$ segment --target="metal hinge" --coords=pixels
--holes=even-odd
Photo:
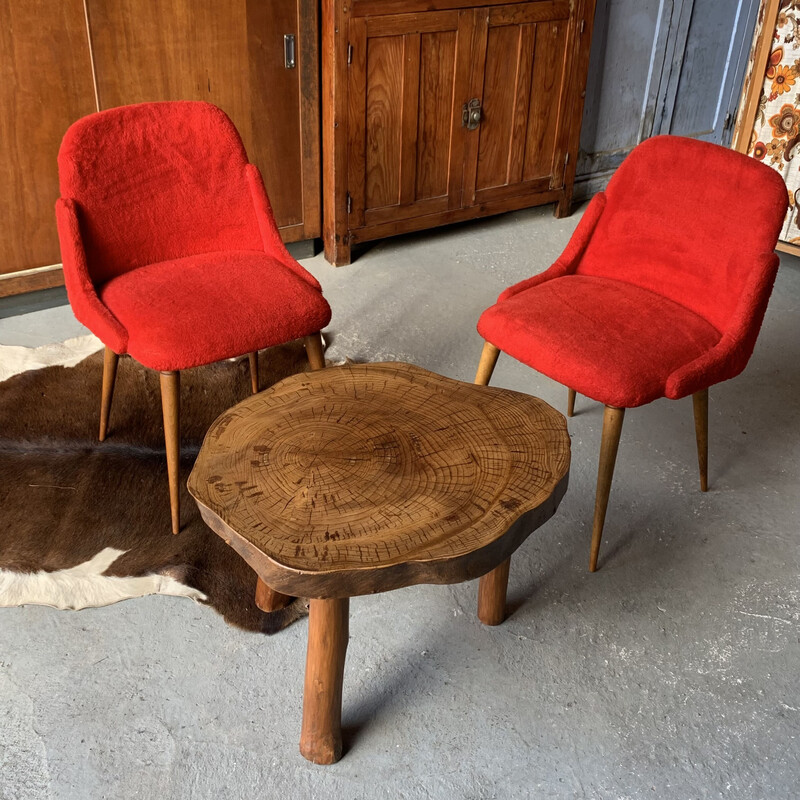
[[[352,198],[349,192],[347,192],[346,201],[346,210],[349,215],[352,211]]]
[[[348,65],[352,64],[353,51],[353,47],[352,44],[348,44],[347,51],[347,63]]]

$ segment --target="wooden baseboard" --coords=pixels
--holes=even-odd
[[[6,275],[0,275],[0,298],[45,289],[57,287],[64,285],[63,271],[60,264],[11,273]]]

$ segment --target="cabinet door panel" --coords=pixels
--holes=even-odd
[[[400,177],[403,144],[409,149],[411,143],[402,141],[403,104],[402,96],[406,48],[410,45],[406,36],[393,36],[370,39],[367,44],[366,141],[366,208],[375,208],[400,204]]]
[[[348,178],[351,208],[348,222],[353,228],[443,211],[460,203],[463,166],[460,109],[466,97],[469,64],[471,12],[454,12],[388,16],[371,20],[354,19],[350,22],[349,39],[353,49],[348,69],[349,123]]]
[[[559,120],[557,100],[562,80],[561,70],[557,66],[565,51],[567,22],[557,21],[548,24],[537,25],[530,97],[522,179],[531,180],[552,174]]]
[[[477,131],[466,134],[477,136],[477,163],[472,184],[465,188],[465,203],[469,204],[529,191],[539,191],[552,185],[548,177],[557,173],[555,166],[560,157],[557,135],[565,110],[567,81],[566,64],[569,7],[564,3],[534,3],[516,5],[509,14],[502,9],[490,15],[484,35],[477,35],[474,63],[484,65],[478,84],[473,84],[482,105],[482,120]]]
[[[419,113],[418,147],[416,169],[416,198],[423,199],[442,196],[448,194],[449,163],[444,154],[448,153],[452,124],[452,101],[455,76],[453,66],[456,62],[457,33],[452,30],[438,33],[425,33],[421,37]]]
[[[137,0],[87,0],[100,106],[106,108],[137,102],[184,99],[209,101],[224,109],[239,130],[251,161],[261,169],[279,227],[287,241],[320,235],[317,65],[316,4],[310,0],[278,0],[269,4],[244,0],[168,0],[155,4]],[[284,37],[287,33],[296,36],[297,67],[290,69],[285,66]]]
[[[59,193],[56,159],[63,134],[74,120],[96,110],[90,58],[82,1],[68,0],[55,4],[46,0],[0,0],[0,70],[3,76],[0,86],[0,204],[0,273],[4,274],[60,263],[54,206]]]

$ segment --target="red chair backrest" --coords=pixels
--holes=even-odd
[[[89,115],[74,123],[65,134],[58,157],[61,196],[77,201],[82,239],[92,280],[97,284],[142,265],[207,252],[231,250],[264,250],[244,170],[248,158],[233,123],[220,109],[208,103],[187,101],[150,103],[120,107]]]
[[[787,203],[787,188],[778,173],[748,156],[719,146],[682,137],[657,136],[637,146],[619,168],[607,186],[607,204],[578,267],[576,273],[618,279],[658,293],[701,315],[719,330],[724,332],[748,276],[757,265],[757,256],[773,251],[784,219]]]

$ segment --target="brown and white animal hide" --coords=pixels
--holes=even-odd
[[[205,526],[185,487],[182,494],[182,530],[176,537],[171,534],[158,375],[127,358],[120,360],[107,440],[101,444],[97,438],[102,359],[98,342],[94,337],[84,337],[59,345],[33,349],[0,346],[0,427],[0,607],[35,603],[63,609],[94,607],[149,594],[184,596],[214,607],[228,622],[248,630],[274,633],[306,613],[305,603],[299,600],[283,610],[264,615],[253,603],[256,575],[239,557]],[[182,372],[181,380],[182,428],[181,474],[184,485],[208,425],[223,411],[246,397],[250,389],[247,358]],[[307,362],[301,341],[260,353],[261,388],[306,368]]]

